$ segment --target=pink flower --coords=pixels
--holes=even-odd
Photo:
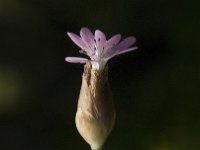
[[[92,63],[92,67],[97,69],[100,70],[104,68],[108,60],[118,55],[137,49],[137,47],[130,47],[136,42],[136,38],[132,36],[130,36],[121,41],[121,35],[117,34],[113,36],[108,40],[106,40],[106,36],[105,35],[102,31],[98,30],[96,30],[94,36],[90,29],[83,27],[85,28],[81,28],[80,32],[80,36],[70,32],[67,33],[68,35],[75,44],[81,48],[80,53],[87,54],[90,58],[90,60],[85,58],[77,57],[67,57],[64,59],[68,62],[75,63],[85,63],[90,61]]]

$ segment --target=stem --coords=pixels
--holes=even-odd
[[[91,149],[94,150],[103,150],[103,148],[101,147],[97,149]]]
[[[99,146],[101,147],[94,147],[92,148],[91,146],[91,150],[103,150],[103,146]]]

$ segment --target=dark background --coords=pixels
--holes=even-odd
[[[200,83],[200,36],[200,17],[199,4],[194,1],[164,0],[126,0],[122,1],[118,0],[70,0],[0,0],[0,150],[88,150],[89,146],[85,143],[76,130],[74,120],[81,81],[83,65],[66,63],[63,59],[67,56],[79,56],[78,49],[66,35],[67,31],[78,33],[81,27],[86,26],[93,30],[100,29],[106,33],[108,37],[119,32],[125,37],[133,34],[137,39],[138,50],[112,59],[109,63],[109,79],[113,92],[117,113],[117,120],[114,128],[105,145],[105,150],[198,150],[200,146],[200,93],[199,89]]]

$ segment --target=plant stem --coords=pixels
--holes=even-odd
[[[99,149],[91,149],[94,150],[104,150],[101,148],[97,148]]]

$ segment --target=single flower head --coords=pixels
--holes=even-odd
[[[105,35],[102,31],[98,30],[96,30],[94,34],[89,29],[84,27],[80,31],[80,36],[70,32],[67,33],[68,35],[75,44],[81,48],[80,53],[87,54],[90,58],[90,60],[85,58],[75,57],[67,57],[64,59],[68,62],[75,63],[85,63],[90,61],[92,63],[92,67],[99,70],[102,70],[105,66],[108,60],[118,55],[137,49],[137,47],[130,47],[136,42],[136,38],[132,36],[130,36],[121,41],[121,35],[117,34],[113,36],[109,39],[107,40]]]

